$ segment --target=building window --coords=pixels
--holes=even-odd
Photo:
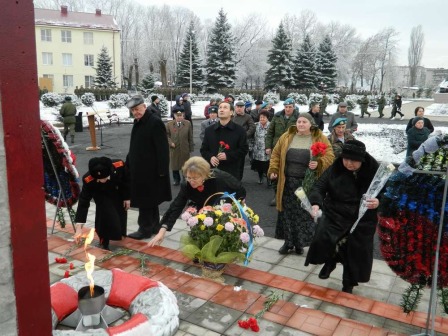
[[[89,45],[93,44],[93,32],[85,32],[83,33],[84,35],[84,44],[89,44]]]
[[[45,41],[50,42],[52,41],[51,34],[51,30],[49,29],[41,29],[41,41]]]
[[[72,41],[71,35],[71,31],[63,30],[61,32],[61,41],[67,43],[71,43]]]
[[[85,76],[85,86],[86,88],[91,87],[93,87],[94,83],[94,76]]]
[[[86,55],[88,54],[84,55],[84,62],[85,66],[94,66],[94,55]]]
[[[73,75],[63,75],[63,86],[66,87],[73,87]]]
[[[53,54],[48,52],[43,52],[42,55],[42,64],[45,65],[53,65]]]
[[[72,54],[67,53],[63,53],[62,55],[63,63],[64,66],[71,66],[73,65],[72,58]]]

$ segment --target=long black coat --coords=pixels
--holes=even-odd
[[[158,115],[147,108],[145,113],[140,120],[135,120],[131,135],[129,152],[126,160],[126,164],[130,172],[131,188],[131,206],[139,208],[145,208],[154,207],[165,201],[172,200],[169,173],[169,150],[166,129],[164,124]]]
[[[162,217],[161,224],[167,224],[168,228],[167,230],[170,231],[178,218],[187,204],[188,202],[190,206],[196,207],[199,211],[203,206],[208,199],[207,205],[213,205],[215,201],[221,197],[221,194],[213,196],[212,195],[221,192],[226,192],[230,194],[235,193],[234,197],[237,199],[244,199],[246,196],[246,191],[241,182],[231,175],[218,169],[213,169],[212,177],[204,181],[204,188],[202,191],[192,188],[190,184],[185,181],[181,182],[180,191],[168,209]]]
[[[244,159],[248,151],[248,147],[246,133],[245,129],[231,121],[229,121],[227,125],[222,126],[219,122],[205,129],[204,138],[200,151],[203,158],[210,163],[211,156],[217,156],[220,146],[219,142],[222,141],[229,145],[229,149],[224,151],[227,157],[227,160],[220,161],[218,168],[229,173],[240,180],[241,178],[239,169],[240,165],[240,161]]]
[[[98,183],[88,172],[83,177],[83,187],[79,199],[75,220],[76,223],[86,223],[87,215],[91,200],[94,200],[96,205],[95,224],[95,229],[99,237],[115,240],[120,240],[122,236],[126,236],[127,226],[127,212],[125,211],[123,201],[130,199],[128,175],[125,170],[124,162],[120,160],[113,160],[112,172],[109,180],[105,183]]]
[[[414,151],[418,149],[423,142],[427,140],[430,134],[430,130],[425,127],[421,129],[419,129],[414,126],[408,130],[407,133],[407,149],[406,156],[411,156]]]
[[[305,265],[314,264],[321,264],[331,259],[335,253],[336,243],[346,236],[357,219],[361,197],[367,190],[379,166],[376,160],[366,153],[366,161],[362,165],[359,171],[355,174],[344,167],[341,158],[336,159],[332,166],[328,168],[314,185],[309,196],[310,204],[319,205],[322,210],[323,214],[318,223],[315,235],[308,252]],[[344,266],[348,268],[352,280],[358,282],[369,282],[373,261],[373,240],[377,222],[377,210],[368,210],[365,214],[352,234],[348,236],[345,248],[341,250]]]

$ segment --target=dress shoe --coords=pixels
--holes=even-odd
[[[269,205],[272,206],[276,206],[276,199],[274,199],[276,198],[272,199]]]
[[[323,267],[319,273],[318,277],[321,279],[327,279],[329,278],[332,271],[336,268],[336,264],[334,261],[330,261],[330,262],[325,263]]]
[[[129,234],[128,237],[133,239],[140,240],[144,239],[152,237],[150,236],[152,235],[141,233],[143,232],[137,231],[136,232]]]
[[[294,246],[293,245],[286,242],[285,242],[281,248],[280,248],[278,252],[279,252],[279,254],[285,255],[289,253],[289,251],[294,249]]]
[[[343,286],[342,291],[343,292],[352,294],[353,290],[353,286]]]
[[[297,248],[296,246],[295,250],[296,254],[301,255],[305,254],[304,253],[304,249],[301,247]]]

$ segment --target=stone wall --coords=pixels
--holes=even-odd
[[[16,301],[15,297],[11,248],[11,235],[10,224],[9,201],[6,174],[6,159],[4,141],[3,120],[0,116],[0,201],[0,313],[0,326],[1,334],[10,336],[17,335]],[[1,100],[0,98],[0,115],[2,116]]]

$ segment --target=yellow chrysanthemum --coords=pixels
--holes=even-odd
[[[202,221],[206,218],[206,215],[204,214],[199,214],[198,216],[197,214],[197,218]]]
[[[205,225],[201,225],[200,228],[200,230],[204,231],[206,227]]]
[[[259,216],[258,215],[254,215],[253,219],[254,223],[258,223],[259,221]]]
[[[221,224],[218,224],[216,228],[217,231],[222,231],[224,228],[225,227]]]
[[[248,208],[246,209],[249,214],[252,215],[254,214],[253,210],[250,208]]]
[[[221,210],[217,210],[214,212],[216,216],[221,217],[222,215],[222,211]]]

